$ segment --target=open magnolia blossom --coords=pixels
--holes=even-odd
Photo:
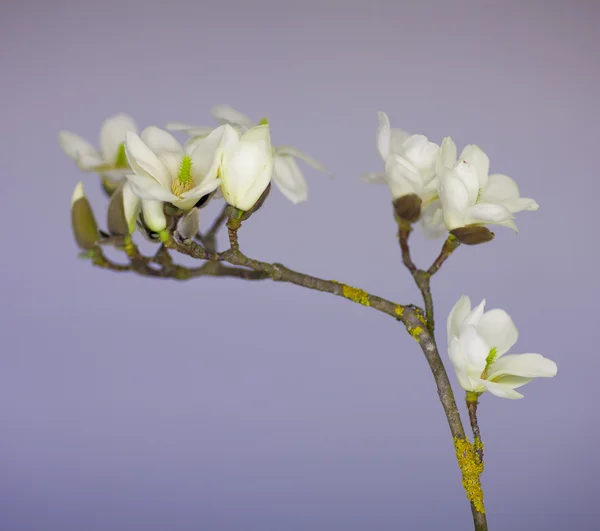
[[[510,177],[500,174],[489,175],[489,157],[476,145],[467,145],[457,161],[457,147],[450,137],[443,138],[437,166],[439,196],[442,204],[444,221],[449,231],[464,227],[494,224],[517,230],[513,214],[525,210],[535,211],[540,207],[533,199],[520,197],[518,186]]]
[[[274,148],[274,160],[273,181],[285,197],[295,204],[308,200],[308,189],[306,181],[296,161],[298,159],[317,170],[330,175],[329,170],[322,164],[307,154],[292,146],[284,145]],[[246,115],[227,105],[214,105],[210,111],[220,124],[229,124],[240,133],[244,132],[258,125],[266,123],[265,118],[258,124]],[[182,131],[191,136],[190,142],[194,143],[210,132],[212,128],[186,124],[179,122],[170,122],[165,128],[175,131]]]
[[[430,142],[426,136],[418,134],[411,135],[401,129],[391,127],[389,119],[386,113],[378,112],[379,123],[376,135],[377,149],[385,165],[385,173],[369,173],[364,176],[363,180],[370,183],[386,183],[389,188],[394,201],[413,195],[418,202],[418,208],[414,209],[414,217],[409,216],[408,221],[412,222],[420,218],[426,234],[431,237],[437,237],[446,232],[443,223],[437,189],[436,168],[440,148],[437,144]]]
[[[265,124],[250,128],[242,134],[230,125],[225,125],[220,145],[222,156],[219,172],[222,181],[221,186],[222,195],[227,203],[242,211],[250,211],[270,184],[273,173],[273,150],[271,144],[269,126]]]
[[[219,145],[224,128],[217,128],[199,142],[184,148],[170,133],[152,125],[143,130],[140,136],[133,132],[126,134],[125,151],[133,174],[128,174],[127,178],[133,192],[142,199],[142,213],[146,222],[159,216],[158,225],[162,225],[162,203],[169,203],[185,211],[192,209],[200,199],[214,191],[221,183],[218,172],[221,156]]]
[[[102,124],[99,137],[100,151],[80,136],[69,131],[60,131],[59,136],[60,146],[67,155],[76,162],[80,169],[90,172],[95,172],[107,177],[118,180],[122,178],[131,171],[126,157],[124,145],[126,134],[130,132],[137,133],[137,125],[129,115],[121,113],[108,118]]]
[[[518,332],[511,318],[503,309],[493,309],[485,312],[485,299],[472,310],[470,298],[463,295],[451,310],[447,322],[449,356],[452,362],[460,385],[468,392],[481,393],[489,391],[498,397],[516,399],[524,396],[514,390],[537,377],[554,377],[558,371],[555,362],[535,353],[515,354],[506,354],[518,340]]]

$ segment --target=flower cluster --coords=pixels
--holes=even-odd
[[[532,199],[520,197],[518,186],[512,178],[502,174],[489,174],[489,158],[479,146],[473,144],[465,146],[458,158],[456,145],[450,137],[445,137],[439,146],[420,133],[411,135],[401,129],[391,128],[388,116],[380,111],[377,133],[377,148],[384,163],[384,172],[366,174],[364,180],[371,183],[385,183],[389,186],[397,217],[411,224],[420,220],[425,233],[431,237],[441,236],[448,230],[463,244],[476,244],[491,240],[494,236],[486,226],[492,224],[505,226],[517,231],[513,214],[525,210],[538,210],[538,204]]]
[[[62,149],[84,171],[99,173],[103,179],[103,185],[114,202],[119,202],[121,208],[108,209],[114,215],[107,224],[115,226],[115,215],[126,224],[129,234],[135,230],[138,217],[143,227],[154,233],[159,233],[166,228],[165,204],[197,216],[197,208],[206,205],[210,199],[222,197],[228,204],[242,212],[252,211],[268,191],[272,180],[285,196],[296,204],[308,198],[306,181],[295,159],[301,160],[319,171],[330,173],[323,165],[297,148],[290,146],[271,147],[270,126],[265,118],[255,125],[250,118],[226,105],[217,105],[211,110],[219,125],[213,127],[201,127],[172,122],[164,129],[154,126],[147,127],[139,134],[135,121],[129,115],[119,114],[109,118],[102,124],[100,134],[100,152],[80,136],[68,131],[60,131],[59,138]],[[183,131],[191,137],[183,145],[165,129]]]
[[[107,233],[100,232],[81,182],[76,186],[71,203],[72,224],[76,241],[81,250],[92,252],[101,238],[111,236],[129,238],[137,228],[152,241],[164,234],[171,218],[178,222],[178,233],[184,243],[198,236],[198,210],[212,200],[223,199],[229,206],[229,218],[239,220],[246,219],[262,205],[273,183],[293,204],[305,201],[308,195],[306,182],[296,160],[329,175],[325,166],[291,145],[272,147],[270,126],[266,118],[256,122],[228,105],[216,105],[211,109],[217,125],[209,127],[170,122],[163,128],[149,126],[139,132],[135,121],[129,115],[119,114],[108,119],[101,126],[98,150],[80,136],[67,131],[59,132],[61,149],[84,171],[98,173],[110,199],[107,211]],[[457,147],[450,137],[444,137],[439,146],[422,134],[411,134],[391,127],[388,116],[380,111],[376,139],[377,149],[384,163],[384,172],[366,174],[366,182],[387,184],[391,192],[396,220],[406,235],[410,230],[410,225],[420,220],[427,236],[434,237],[451,232],[447,242],[473,245],[489,241],[494,237],[487,226],[496,224],[517,230],[513,214],[525,210],[538,210],[535,200],[521,197],[515,181],[504,174],[489,174],[489,158],[478,145],[467,145],[458,157]],[[487,390],[500,397],[521,398],[516,389],[536,377],[551,377],[557,373],[556,364],[538,354],[506,354],[517,340],[517,330],[507,313],[498,309],[484,312],[485,300],[472,310],[469,297],[462,296],[448,318],[448,351],[460,385],[468,392],[477,396]],[[184,132],[190,138],[182,145],[170,131]]]

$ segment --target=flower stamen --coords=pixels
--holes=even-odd
[[[494,348],[491,348],[487,357],[486,358],[486,365],[481,375],[481,379],[487,379],[487,378],[489,374],[489,370],[497,358],[498,356],[498,351],[497,347],[492,347]]]
[[[184,193],[188,191],[194,187],[193,179],[191,174],[192,162],[189,156],[185,155],[182,160],[177,176],[173,181],[171,187],[173,194],[179,197]]]

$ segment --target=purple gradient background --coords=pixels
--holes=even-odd
[[[101,121],[110,114],[129,111],[142,126],[178,120],[209,124],[212,103],[229,103],[257,118],[269,116],[274,142],[296,145],[330,166],[334,180],[307,170],[311,201],[294,207],[275,190],[263,210],[243,227],[242,246],[252,257],[279,261],[305,272],[345,281],[402,303],[418,302],[417,292],[401,265],[387,189],[360,183],[360,174],[382,168],[374,144],[377,110],[387,110],[394,125],[438,139],[449,133],[460,145],[476,141],[490,154],[493,170],[516,177],[523,194],[538,199],[541,209],[518,216],[519,236],[501,227],[492,245],[460,249],[433,281],[442,346],[445,315],[463,292],[509,311],[522,332],[515,352],[539,351],[558,362],[559,376],[527,385],[521,402],[483,397],[480,416],[487,458],[484,480],[492,530],[590,530],[598,519],[597,487],[599,474],[597,229],[598,183],[600,4],[596,2],[263,2],[65,2],[42,0],[3,3],[0,8],[2,219],[0,295],[0,530],[5,531],[135,530],[286,531],[471,529],[470,517],[445,420],[425,360],[412,339],[393,320],[336,298],[281,284],[212,279],[175,283],[101,271],[78,259],[69,226],[69,198],[81,178],[98,213],[105,204],[94,176],[81,174],[58,148],[57,130],[67,128],[95,141]],[[414,254],[421,265],[431,261],[441,245],[414,238]]]

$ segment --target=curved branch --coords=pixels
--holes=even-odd
[[[345,284],[308,275],[292,270],[278,263],[267,263],[247,257],[235,246],[222,253],[213,252],[192,241],[184,243],[174,238],[172,233],[165,232],[160,234],[164,249],[174,250],[194,258],[209,261],[199,268],[185,268],[170,263],[160,248],[154,258],[143,257],[129,239],[125,244],[125,249],[131,261],[130,270],[110,262],[98,250],[94,263],[107,268],[120,271],[133,270],[144,275],[183,279],[206,275],[217,276],[237,276],[241,278],[268,278],[280,282],[287,282],[317,291],[326,292],[374,309],[391,316],[403,323],[409,333],[419,344],[430,367],[455,445],[467,495],[470,501],[476,531],[487,531],[482,495],[476,498],[472,491],[481,492],[479,476],[474,477],[470,471],[472,447],[466,436],[448,376],[438,350],[433,333],[433,327],[429,327],[421,309],[413,305],[401,305]],[[162,262],[162,267],[158,272],[150,267],[147,262]],[[223,266],[222,262],[226,262],[236,267]]]

